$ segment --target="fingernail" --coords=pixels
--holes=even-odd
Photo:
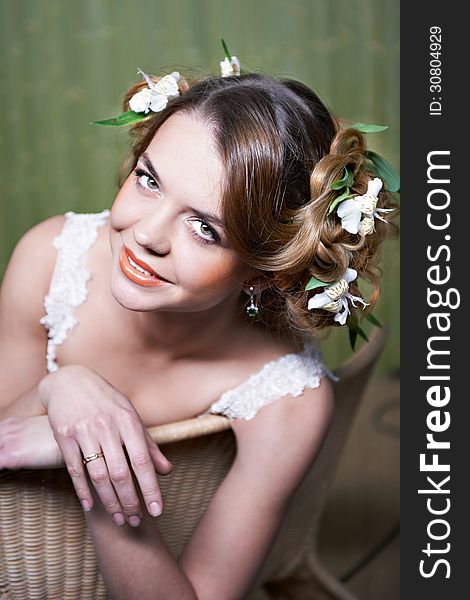
[[[80,501],[83,508],[83,510],[87,512],[91,510],[91,506],[89,501],[85,499]]]
[[[133,515],[129,517],[129,524],[133,527],[138,527],[140,524],[140,519],[138,516],[134,515]]]
[[[162,512],[161,507],[157,502],[153,501],[154,502],[151,502],[149,506],[150,514],[155,517],[159,516],[161,513]]]
[[[112,517],[114,521],[118,526],[121,526],[125,523],[125,519],[122,513],[114,513]]]

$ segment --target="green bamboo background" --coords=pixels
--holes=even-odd
[[[121,94],[137,79],[137,67],[152,72],[175,68],[184,73],[196,67],[199,71],[218,73],[218,61],[223,58],[219,38],[224,37],[245,68],[298,79],[312,86],[340,118],[389,125],[389,131],[369,137],[370,147],[385,155],[398,168],[399,158],[399,3],[395,0],[244,0],[234,2],[211,0],[0,0],[0,79],[1,83],[0,150],[2,197],[0,204],[0,276],[17,241],[32,225],[52,215],[67,212],[97,212],[110,207],[117,190],[116,173],[127,146],[126,132],[89,126],[90,121],[119,114]],[[381,363],[381,371],[395,371],[399,365],[398,344],[399,299],[398,278],[398,241],[391,241],[385,249],[383,261],[383,295],[374,314],[391,326],[391,339]],[[328,340],[326,354],[332,367],[349,354],[346,328],[340,329]]]

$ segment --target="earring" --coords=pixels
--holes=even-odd
[[[256,300],[254,292],[254,289],[251,285],[249,289],[250,293],[250,302],[246,309],[247,315],[250,317],[255,317],[257,316],[259,311],[258,307],[256,303]]]

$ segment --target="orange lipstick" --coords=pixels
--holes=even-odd
[[[120,257],[119,261],[121,270],[125,276],[133,282],[144,287],[154,287],[167,284],[170,282],[159,277],[146,263],[136,258],[134,254],[127,248],[123,246],[120,253]]]

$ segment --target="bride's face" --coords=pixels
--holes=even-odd
[[[194,311],[207,310],[237,298],[249,273],[248,267],[229,246],[222,221],[221,200],[224,169],[216,150],[208,127],[194,117],[178,112],[168,119],[160,128],[145,152],[139,159],[136,168],[128,177],[116,198],[111,211],[110,238],[113,257],[111,291],[118,302],[127,308],[140,311],[159,310]]]

